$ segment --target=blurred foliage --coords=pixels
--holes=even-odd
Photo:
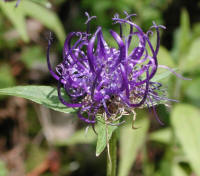
[[[25,0],[21,2],[19,7],[15,8],[14,6],[15,2],[11,3],[6,3],[2,1],[0,1],[0,9],[1,7],[3,13],[7,16],[17,30],[24,41],[27,42],[29,41],[29,37],[27,33],[26,26],[26,17],[29,16],[36,19],[40,22],[46,27],[53,31],[57,36],[61,43],[63,43],[64,42],[65,34],[63,27],[57,16],[54,12],[49,10],[42,6],[42,3],[39,3],[39,4],[33,1],[32,1]],[[44,2],[43,3],[48,3],[46,2],[48,1]]]
[[[0,161],[0,176],[6,176],[8,173],[8,169],[7,169],[5,164],[1,159]]]
[[[6,64],[1,64],[0,69],[0,88],[9,87],[14,86],[15,84],[15,78],[13,77],[10,65]]]
[[[192,23],[187,7],[181,9],[179,26],[175,26],[173,33],[169,34],[173,37],[172,49],[167,49],[164,44],[160,47],[158,58],[159,64],[168,66],[175,69],[179,73],[189,78],[192,78],[192,81],[181,80],[160,67],[154,81],[161,81],[168,90],[169,98],[178,99],[180,103],[161,105],[157,105],[157,111],[160,118],[165,122],[165,126],[160,126],[156,120],[151,118],[154,115],[143,110],[137,112],[137,118],[135,126],[139,128],[132,131],[131,124],[131,117],[126,117],[127,123],[118,128],[119,140],[119,154],[120,158],[118,174],[122,176],[131,175],[178,176],[200,175],[199,167],[200,163],[199,157],[200,139],[200,133],[198,125],[200,124],[200,93],[200,73],[199,69],[200,63],[200,23]],[[92,30],[94,30],[94,26],[101,25],[104,29],[104,35],[110,45],[116,45],[107,30],[111,28],[117,28],[118,26],[112,26],[111,18],[116,12],[122,15],[124,10],[137,14],[137,18],[134,18],[135,22],[140,25],[146,32],[152,24],[152,20],[159,24],[165,24],[164,12],[168,11],[169,6],[173,6],[175,1],[163,0],[143,0],[139,1],[133,0],[103,0],[95,1],[91,0],[71,1],[58,0],[54,1],[42,0],[21,0],[18,8],[15,8],[15,2],[6,2],[0,1],[0,93],[4,94],[17,96],[26,98],[55,110],[63,112],[74,112],[74,109],[67,109],[58,101],[54,86],[29,86],[15,87],[6,89],[2,89],[21,84],[29,84],[30,78],[25,77],[24,69],[28,72],[33,71],[39,65],[44,65],[46,61],[45,56],[45,52],[47,44],[40,39],[46,36],[47,29],[53,32],[58,39],[54,44],[60,52],[62,49],[62,45],[66,36],[64,32],[72,29],[79,30],[85,30],[84,22],[87,18],[83,15],[85,10],[98,17],[96,21],[92,22]],[[48,146],[48,140],[43,140],[38,145],[29,141],[26,147],[26,156],[24,160],[26,171],[29,172],[42,163],[48,154],[47,151],[53,148],[61,153],[60,175],[102,175],[102,163],[97,163],[93,160],[105,160],[103,150],[105,149],[107,141],[106,136],[106,126],[100,123],[96,129],[99,134],[98,138],[91,128],[88,129],[79,124],[76,131],[71,134],[62,142],[56,142]],[[37,122],[32,120],[38,116],[37,108],[35,108],[36,113],[31,112],[35,109],[28,106],[27,109],[29,118],[26,122],[29,126],[27,137],[31,139],[38,136],[44,128],[41,122],[41,126],[35,127]],[[35,20],[43,27],[37,33],[39,39],[33,39],[29,33],[28,22],[31,18]],[[9,172],[4,161],[0,159],[0,176]],[[38,83],[49,84],[49,77],[41,74]],[[4,105],[8,98],[1,96],[0,102]],[[116,125],[109,128],[109,136],[116,129]],[[97,141],[96,151],[97,155],[101,154],[98,158],[94,159],[95,155],[95,142]],[[59,57],[55,51],[52,51],[52,56]],[[89,170],[87,167],[86,158],[89,163]],[[52,175],[49,171],[44,175]],[[54,117],[59,120],[59,115]],[[167,30],[162,32],[162,36]],[[155,40],[153,35],[151,40]],[[20,68],[15,66],[20,64]],[[94,169],[93,173],[89,172]]]
[[[113,14],[118,12],[122,15],[123,11],[132,12],[138,15],[138,18],[141,19],[140,21],[145,29],[148,29],[149,27],[152,23],[152,21],[156,21],[158,23],[162,23],[163,19],[162,18],[162,10],[166,9],[169,2],[170,1],[164,0],[158,1],[150,0],[143,0],[139,1],[133,0],[117,0],[119,1],[112,0],[108,1],[108,0],[97,1],[89,0],[82,0],[82,5],[83,7],[92,9],[92,14],[94,14],[98,17],[102,17],[98,19],[101,25],[107,25],[111,22],[107,19],[108,15],[108,14],[113,13],[112,16]]]
[[[30,47],[25,47],[23,52],[21,56],[21,59],[27,67],[28,68],[30,69],[42,64],[46,66],[46,58],[45,54],[42,49],[41,47],[37,46],[32,46]]]
[[[142,147],[144,145],[147,133],[148,128],[149,126],[149,122],[147,117],[144,113],[143,117],[141,114],[140,118],[144,118],[142,120],[138,120],[134,125],[135,125],[139,128],[133,132],[132,125],[130,124],[122,127],[121,131],[120,132],[120,152],[119,171],[119,176],[121,176],[128,175],[135,160],[137,156],[138,152]]]
[[[196,108],[191,105],[185,104],[180,104],[175,106],[172,112],[172,124],[174,128],[175,135],[176,135],[180,143],[183,148],[182,148],[190,163],[192,167],[197,175],[200,175],[200,150],[199,152],[200,144],[200,135],[199,137],[200,132],[199,123],[200,125],[200,120],[199,116],[200,112],[199,109]]]
[[[27,152],[28,150],[27,154],[28,158],[26,164],[26,171],[28,172],[32,170],[37,166],[43,162],[47,154],[47,151],[45,149],[38,146],[34,144],[30,144],[32,145],[27,146]]]

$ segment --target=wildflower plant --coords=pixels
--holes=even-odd
[[[113,126],[117,126],[124,122],[123,116],[132,114],[133,118],[132,125],[133,129],[136,118],[135,108],[152,107],[154,115],[159,123],[163,124],[158,117],[154,105],[168,101],[177,101],[167,98],[166,92],[161,83],[153,80],[159,67],[166,69],[176,75],[177,77],[185,79],[181,75],[177,74],[174,70],[163,65],[158,64],[157,56],[159,51],[160,43],[160,29],[166,29],[161,25],[154,23],[146,33],[131,19],[137,15],[124,12],[125,17],[121,19],[117,13],[112,19],[113,23],[119,25],[119,34],[113,30],[109,30],[110,34],[116,43],[118,47],[113,47],[108,44],[104,38],[102,29],[99,25],[93,35],[89,28],[91,20],[95,19],[95,16],[90,16],[86,12],[87,20],[85,23],[87,27],[86,32],[73,32],[69,33],[65,41],[63,51],[63,59],[61,63],[56,66],[55,73],[50,63],[49,53],[52,41],[51,38],[48,43],[47,56],[48,67],[51,74],[58,82],[57,90],[59,100],[67,107],[78,108],[77,116],[83,121],[94,126],[98,120],[103,120],[106,126],[98,132],[98,139],[101,139],[101,135],[105,133],[108,156],[107,168],[108,170],[107,175],[116,175],[116,153],[117,137],[113,129],[108,130],[108,125]],[[153,35],[154,30],[156,34],[156,43],[154,46],[150,40],[150,36]],[[67,101],[63,98],[62,89],[64,89],[64,93],[71,99]],[[128,25],[129,27],[129,33],[126,35],[123,29]],[[99,155],[102,151],[98,152],[98,142],[103,140],[97,140],[97,149],[96,154]]]
[[[156,113],[155,105],[169,101],[177,101],[172,99],[167,98],[167,92],[163,87],[156,75],[158,68],[163,68],[182,79],[188,80],[175,72],[175,70],[163,65],[159,65],[157,57],[160,45],[160,29],[165,29],[163,25],[158,25],[154,22],[146,33],[132,20],[137,15],[124,12],[124,17],[122,18],[116,13],[112,19],[113,23],[119,26],[119,32],[115,32],[114,30],[110,30],[110,34],[116,44],[116,47],[110,45],[104,38],[102,29],[99,25],[93,34],[90,30],[90,24],[96,17],[85,13],[87,17],[86,24],[86,32],[73,32],[69,33],[64,43],[62,61],[54,70],[50,62],[50,48],[52,44],[52,38],[48,39],[47,56],[47,62],[48,68],[51,74],[57,81],[57,87],[45,86],[36,86],[32,85],[26,86],[19,86],[8,88],[0,89],[0,95],[11,95],[26,98],[54,110],[67,113],[76,112],[79,119],[87,124],[91,124],[93,128],[100,124],[100,128],[97,131],[97,142],[96,155],[99,156],[106,146],[108,151],[107,176],[116,176],[117,141],[116,128],[124,122],[124,116],[129,115],[133,115],[133,123],[136,119],[135,109],[146,107],[153,110],[154,115],[160,124],[164,124],[159,119]],[[181,136],[182,143],[189,145],[184,141],[186,134],[181,132],[182,126],[178,117],[181,113],[186,114],[182,122],[186,122],[189,113],[182,113],[182,109],[192,108],[181,105],[185,108],[178,108],[172,117],[172,122],[179,128],[174,130]],[[155,31],[156,37],[156,43],[152,44],[150,37]],[[122,143],[130,148],[133,143],[126,144],[127,133],[124,134],[125,138]],[[135,148],[139,148],[139,142],[133,137]],[[146,123],[146,127],[142,129],[144,134],[148,131],[148,123]],[[190,131],[191,125],[188,125],[188,132]],[[129,27],[128,34],[124,31]],[[192,148],[188,145],[188,152]],[[139,135],[138,139],[145,138]],[[194,116],[198,117],[196,110]],[[129,156],[129,151],[124,147]],[[135,131],[131,131],[136,137]],[[20,0],[18,0],[16,6],[19,4]],[[13,0],[3,0],[7,2]],[[197,118],[195,122],[200,120]]]
[[[50,63],[49,54],[51,43],[50,39],[48,43],[47,60],[49,70],[51,74],[58,82],[58,97],[61,102],[68,107],[79,108],[78,113],[78,117],[85,122],[91,124],[95,124],[97,120],[97,115],[103,115],[107,124],[117,125],[117,121],[124,115],[133,113],[135,118],[134,108],[152,107],[157,118],[154,105],[163,100],[168,100],[165,95],[161,83],[152,81],[152,79],[156,74],[158,67],[157,55],[159,50],[160,42],[160,38],[159,29],[165,29],[164,25],[158,25],[154,22],[150,29],[145,33],[138,25],[133,22],[132,17],[137,16],[134,14],[129,14],[125,11],[125,18],[120,18],[117,13],[112,19],[114,24],[119,24],[119,34],[111,29],[109,32],[119,47],[110,47],[104,38],[100,25],[94,33],[95,34],[90,33],[89,28],[91,20],[95,19],[95,16],[90,16],[86,13],[88,19],[85,23],[87,27],[86,32],[73,32],[69,33],[65,41],[63,52],[63,59],[61,63],[56,66],[56,72],[54,72]],[[157,40],[155,48],[151,43],[149,38],[153,33],[152,29],[156,31]],[[70,101],[66,101],[61,94],[61,88],[64,88],[66,94],[70,97]],[[124,35],[123,30],[124,25],[130,25],[130,30],[128,36]],[[137,39],[139,41],[136,46],[132,49],[131,45],[135,44]],[[73,38],[79,38],[76,40],[73,44]],[[159,92],[163,92],[162,96]]]
[[[111,36],[116,43],[116,47],[112,46],[104,39],[102,29],[99,25],[94,33],[90,33],[90,24],[96,17],[85,13],[87,17],[86,24],[86,32],[73,32],[69,33],[64,43],[62,61],[55,69],[51,66],[50,59],[50,49],[52,42],[52,38],[48,39],[47,56],[47,62],[48,68],[51,74],[57,81],[57,88],[49,86],[18,86],[11,88],[1,89],[0,94],[17,96],[32,100],[37,103],[42,104],[51,109],[67,113],[76,111],[79,118],[87,124],[91,124],[95,132],[95,125],[101,124],[97,132],[97,141],[96,156],[99,156],[106,146],[108,152],[107,175],[112,176],[116,175],[117,136],[116,133],[117,126],[125,122],[124,116],[129,115],[133,115],[133,123],[136,119],[136,114],[134,110],[137,108],[152,108],[154,115],[160,124],[164,124],[158,118],[155,108],[155,105],[169,101],[177,101],[167,98],[167,93],[160,82],[155,79],[158,68],[163,68],[173,73],[178,77],[184,79],[181,75],[177,74],[174,70],[163,65],[158,64],[157,56],[159,51],[160,43],[160,29],[165,29],[163,25],[158,25],[154,22],[147,32],[144,32],[138,25],[134,23],[133,18],[137,15],[124,12],[125,17],[121,19],[117,13],[112,19],[113,23],[119,26],[119,34],[113,30],[109,31]],[[154,31],[156,34],[156,44],[153,45],[150,38]],[[128,35],[123,29],[129,27]],[[21,1],[17,0],[17,5]],[[132,126],[134,129],[134,122]]]

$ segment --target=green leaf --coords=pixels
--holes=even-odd
[[[160,176],[169,176],[170,175],[171,176],[172,175],[171,166],[172,168],[172,163],[171,159],[167,158],[169,157],[164,157],[162,161],[161,159],[160,168],[160,172],[159,170]]]
[[[192,25],[192,42],[194,38],[195,39],[200,36],[200,23],[198,22]]]
[[[58,111],[66,113],[75,112],[75,109],[72,108],[68,108],[59,101],[57,93],[57,89],[55,87],[47,86],[38,86],[34,85],[36,86],[19,86],[8,88],[0,89],[0,94],[3,95],[8,95],[20,97],[24,98],[45,106],[48,108]],[[67,97],[65,94],[64,98],[67,99]]]
[[[172,112],[172,124],[174,128],[175,134],[177,137],[181,145],[183,150],[187,157],[190,162],[191,166],[196,174],[200,175],[200,149],[200,130],[199,126],[200,122],[200,114],[199,109],[198,109],[191,105],[187,104],[180,104],[176,106],[175,106]]]
[[[51,3],[47,0],[31,0],[31,1],[42,5],[46,7],[50,7],[51,5]]]
[[[189,42],[190,42],[190,24],[189,15],[186,9],[182,9],[181,15],[180,28],[180,38],[179,42],[180,48],[180,56],[184,54],[187,51]]]
[[[173,45],[172,54],[174,58],[177,62],[178,65],[182,63],[183,59],[181,58],[184,57],[186,53],[187,54],[190,44],[191,40],[191,35],[190,26],[189,15],[188,13],[184,8],[181,13],[180,26],[180,28],[174,32],[174,41]]]
[[[30,16],[39,21],[45,26],[50,29],[53,30],[59,39],[62,45],[64,42],[65,38],[65,34],[63,26],[60,21],[57,15],[52,11],[51,11],[40,5],[31,1],[22,1],[20,4],[19,9],[17,10],[22,11],[27,15]]]
[[[172,168],[172,176],[189,176],[187,174],[183,169],[178,163],[173,163]]]
[[[1,0],[0,3],[0,7],[5,15],[6,15],[13,24],[16,29],[19,33],[24,41],[27,42],[29,41],[29,39],[26,29],[26,24],[24,12],[15,7],[16,2],[12,2],[6,3]]]
[[[160,47],[157,58],[158,58],[158,63],[159,65],[163,65],[167,66],[171,68],[175,68],[173,69],[176,70],[174,61],[173,60],[168,50],[165,48],[161,46]],[[152,81],[158,82],[159,81],[164,80],[162,79],[167,78],[171,75],[172,75],[170,71],[162,68],[158,68],[158,69],[155,75],[152,79]],[[147,75],[143,75],[144,77]]]
[[[185,54],[185,56],[180,64],[180,69],[186,72],[193,72],[199,70],[200,60],[199,58],[200,54],[200,48],[199,50],[200,42],[200,36],[199,38],[195,38],[197,39],[193,41],[189,48],[189,50],[187,54],[186,56]]]
[[[100,120],[98,120],[97,125],[95,127],[97,131],[97,138],[96,153],[97,158],[103,151],[106,147],[107,143],[108,143],[111,137],[113,132],[118,128],[117,126],[107,125],[105,123],[102,119]],[[107,139],[108,137],[108,141]]]
[[[162,143],[166,144],[170,144],[170,143],[172,136],[172,132],[170,128],[166,128],[164,129],[158,130],[154,132],[153,131],[150,135],[150,140],[151,140]]]
[[[199,107],[200,105],[200,93],[199,95],[200,89],[200,78],[196,79],[192,80],[192,81],[189,85],[188,83],[185,91],[185,92],[188,98],[194,102],[192,103],[196,103]]]
[[[157,58],[158,60],[159,65],[165,65],[169,67],[174,68],[175,66],[174,60],[172,58],[170,53],[165,47],[161,46],[160,46]]]
[[[172,73],[168,70],[165,69],[165,71],[159,74],[160,73],[156,73],[154,77],[151,79],[151,81],[156,82],[157,82],[165,78],[169,77]],[[162,69],[163,71],[163,68],[158,68],[158,70]],[[176,70],[175,68],[174,71]]]
[[[119,171],[119,175],[117,176],[127,176],[129,173],[131,168],[142,145],[145,141],[146,136],[149,125],[149,121],[147,117],[146,117],[141,120],[136,120],[135,125],[135,126],[140,128],[136,129],[132,129],[132,125],[130,124],[122,127],[121,131],[120,132],[120,154]]]

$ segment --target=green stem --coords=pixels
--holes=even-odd
[[[117,135],[116,131],[114,132],[113,132],[112,136],[109,142],[109,152],[107,152],[107,176],[116,176],[116,172],[117,156]]]

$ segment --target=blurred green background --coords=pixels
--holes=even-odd
[[[86,19],[84,12],[86,11],[98,18],[92,22],[91,28],[94,32],[97,26],[102,26],[106,40],[112,43],[112,38],[109,34],[109,29],[119,30],[113,25],[111,19],[116,12],[122,15],[124,10],[130,13],[136,13],[135,22],[147,31],[154,21],[158,24],[165,25],[167,29],[161,32],[161,45],[158,57],[159,63],[176,69],[176,71],[186,77],[192,78],[192,81],[181,80],[173,75],[160,80],[168,91],[168,97],[180,101],[176,103],[169,103],[156,106],[159,117],[166,124],[162,127],[155,119],[153,114],[146,109],[137,111],[136,130],[132,130],[130,123],[120,127],[119,139],[118,164],[118,176],[200,176],[200,87],[200,1],[196,0],[91,0],[21,0],[19,6],[15,8],[16,1],[6,3],[1,0],[0,5],[0,89],[17,85],[29,85],[33,84],[44,85],[56,85],[55,80],[50,76],[46,64],[46,52],[48,35],[50,31],[54,33],[54,41],[50,56],[54,66],[62,60],[62,46],[68,32],[75,31],[85,31],[84,23]],[[52,176],[101,176],[106,175],[106,151],[98,157],[95,156],[95,148],[96,136],[90,127],[86,134],[86,125],[78,120],[75,114],[65,114],[53,111],[20,98],[0,96],[0,176]],[[163,72],[159,69],[158,74]]]

